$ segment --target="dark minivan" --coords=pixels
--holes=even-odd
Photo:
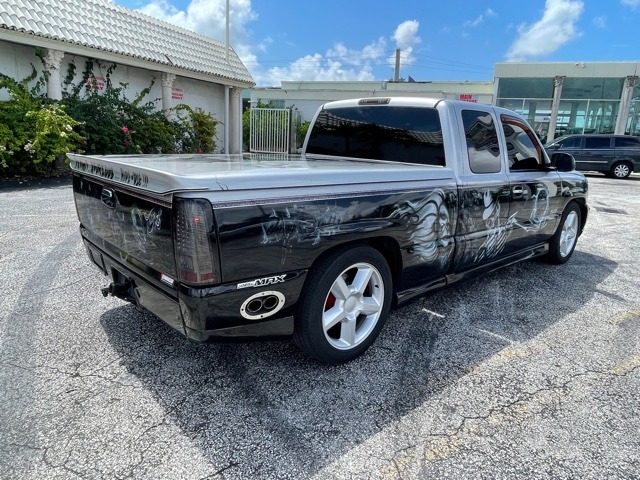
[[[544,146],[549,155],[556,152],[569,153],[575,157],[576,169],[584,171],[599,171],[615,178],[626,178],[634,171],[640,171],[640,138],[634,136],[593,134],[594,135],[567,135],[559,138]]]

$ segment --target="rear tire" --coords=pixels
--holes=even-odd
[[[581,213],[580,209],[576,203],[573,202],[568,204],[563,213],[557,230],[550,242],[549,251],[546,258],[550,263],[557,264],[562,264],[568,261],[575,249],[580,230],[581,220]]]
[[[392,279],[390,269],[383,255],[372,247],[360,245],[338,250],[321,261],[311,272],[301,296],[298,307],[294,337],[295,343],[311,356],[325,364],[337,364],[353,360],[366,351],[378,336],[387,318],[392,298]]]
[[[614,178],[623,179],[629,177],[633,169],[632,165],[627,162],[618,162],[613,165],[610,170],[609,175]]]

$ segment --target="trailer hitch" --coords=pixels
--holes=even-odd
[[[101,292],[104,297],[108,297],[109,295],[126,300],[131,301],[131,296],[130,292],[132,285],[131,281],[126,281],[122,283],[110,283],[108,286],[101,289]]]

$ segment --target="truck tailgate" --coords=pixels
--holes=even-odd
[[[173,254],[171,198],[157,198],[98,180],[75,174],[73,181],[74,196],[84,238],[97,246],[103,251],[133,269],[157,280],[163,280],[162,274],[176,278],[176,268]],[[99,258],[95,258],[95,253],[90,251],[90,256],[99,267],[103,267]]]

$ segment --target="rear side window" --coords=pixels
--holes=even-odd
[[[500,149],[495,126],[491,114],[486,112],[473,110],[463,110],[461,113],[464,127],[470,168],[473,173],[498,173],[501,169],[501,164]]]
[[[633,137],[615,137],[614,141],[616,148],[640,148],[640,139]]]
[[[381,106],[377,105],[329,109],[320,112],[313,127],[307,146],[306,153],[382,160],[440,166],[445,166],[445,158],[441,126],[438,110],[430,108]]]
[[[585,137],[585,149],[605,149],[610,148],[610,137]]]

